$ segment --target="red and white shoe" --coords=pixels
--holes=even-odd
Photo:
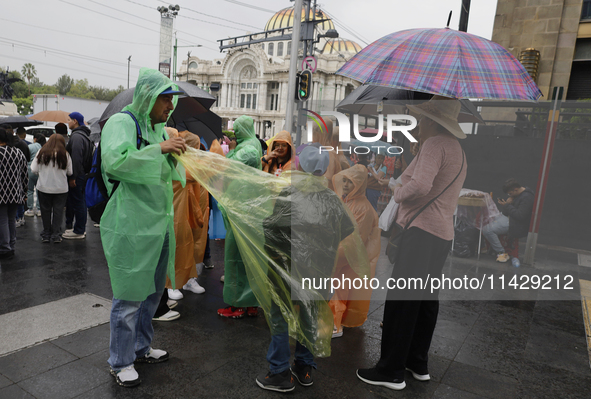
[[[222,316],[223,317],[232,318],[236,319],[245,317],[246,312],[245,308],[241,307],[237,307],[229,306],[228,307],[220,309],[218,309],[218,315]]]

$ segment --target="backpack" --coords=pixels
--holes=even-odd
[[[94,152],[92,159],[92,164],[87,177],[85,192],[86,202],[89,215],[92,221],[99,224],[103,213],[110,198],[117,188],[120,182],[109,178],[110,182],[114,184],[113,188],[110,194],[109,194],[101,172],[102,160],[100,142],[98,147]],[[135,123],[137,135],[137,148],[139,151],[142,141],[149,145],[147,141],[143,139],[140,127],[134,115],[128,111],[122,111],[131,116]]]

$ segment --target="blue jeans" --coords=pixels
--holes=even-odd
[[[27,193],[27,209],[29,210],[33,210],[34,204],[34,197],[36,196],[35,187],[37,183],[38,179],[38,175],[29,170],[28,192]],[[37,204],[37,210],[41,209],[40,208],[40,204],[38,199]]]
[[[129,366],[138,358],[143,356],[149,351],[154,333],[152,319],[158,307],[165,285],[169,254],[169,236],[167,232],[154,277],[156,292],[150,295],[143,301],[126,301],[113,298],[110,319],[110,355],[108,362],[113,370],[117,371]]]
[[[277,326],[276,330],[279,334],[273,335],[267,354],[267,360],[270,365],[270,371],[274,374],[280,373],[290,368],[289,358],[291,353],[290,350],[288,329],[288,325],[283,318],[279,308],[274,302],[271,307],[271,322]],[[313,354],[304,346],[297,341],[294,355],[295,361],[298,365],[309,365],[316,368]]]
[[[507,234],[509,230],[509,218],[504,215],[500,215],[491,222],[483,227],[482,232],[484,236],[488,241],[493,249],[497,254],[505,253],[505,250],[502,245],[498,237],[500,235]]]
[[[381,191],[372,189],[366,189],[366,196],[368,200],[375,210],[377,211],[378,203],[379,199],[381,195]]]
[[[18,204],[17,207],[16,219],[22,219],[24,216],[25,209],[24,204]]]
[[[16,236],[16,220],[17,204],[13,203],[8,204],[0,204],[0,254],[8,253],[15,250]]]
[[[84,234],[85,232],[87,220],[87,210],[85,196],[85,185],[86,183],[84,178],[76,178],[76,187],[69,187],[68,198],[66,208],[66,228],[73,226],[73,230],[75,234]]]

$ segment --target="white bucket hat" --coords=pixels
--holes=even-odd
[[[458,100],[436,95],[430,101],[417,105],[407,105],[411,113],[424,116],[434,121],[442,126],[456,137],[460,139],[466,138],[466,134],[462,130],[457,121],[457,119],[461,109],[461,102]]]

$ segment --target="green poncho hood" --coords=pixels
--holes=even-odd
[[[243,115],[236,119],[234,125],[235,135],[237,139],[237,147],[229,152],[226,156],[227,158],[236,160],[246,165],[254,167],[260,170],[262,167],[261,161],[262,155],[262,151],[260,143],[256,136],[253,118]]]
[[[134,94],[132,103],[124,108],[123,111],[132,111],[142,126],[142,121],[146,123],[150,123],[149,115],[157,99],[158,95],[171,86],[174,90],[178,90],[178,86],[157,70],[146,68],[141,68]],[[173,96],[173,104],[175,109],[178,101],[178,96]]]

